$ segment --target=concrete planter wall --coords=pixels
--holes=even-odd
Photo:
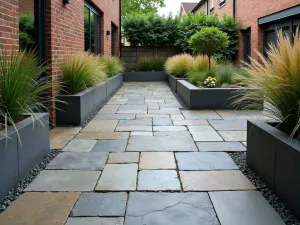
[[[83,124],[87,119],[97,108],[102,106],[106,103],[107,99],[107,86],[106,82],[87,89],[81,92],[74,95],[62,95],[56,96],[57,103],[56,104],[56,123],[59,127],[59,125],[72,125],[79,126]],[[110,84],[110,88],[114,83],[113,81]]]
[[[166,73],[162,71],[158,72],[124,72],[123,75],[123,81],[127,81],[131,82],[138,81],[136,82],[159,81],[167,81],[168,79],[168,77]]]
[[[4,136],[0,136],[0,199],[2,199],[14,185],[24,177],[31,170],[46,156],[50,148],[49,137],[49,114],[35,114],[40,120],[43,124],[38,121],[33,122],[31,118],[27,118],[20,122],[16,124],[17,129],[18,133],[14,129],[10,127],[8,131],[9,138],[7,140]],[[21,140],[21,144],[19,143],[18,138],[18,134],[19,134]]]
[[[174,92],[177,93],[177,81],[180,80],[186,80],[186,81],[189,79],[185,78],[178,78],[174,76],[170,75],[168,77],[168,81],[169,85]]]
[[[247,165],[254,170],[267,184],[277,195],[293,212],[299,219],[300,217],[300,161],[300,144],[297,140],[289,138],[289,136],[276,128],[264,122],[248,121],[247,128]]]
[[[189,108],[190,109],[209,109],[213,110],[222,109],[237,109],[242,108],[246,105],[251,102],[244,102],[237,107],[232,105],[232,103],[238,96],[248,91],[253,91],[252,89],[230,88],[199,88],[184,80],[177,80],[177,92],[178,94]],[[260,102],[261,106],[261,109],[263,109],[263,102]]]
[[[118,89],[122,86],[123,82],[123,74],[119,74],[117,75],[116,75],[108,79],[107,83],[106,81],[107,87],[107,100],[112,96],[113,96]]]

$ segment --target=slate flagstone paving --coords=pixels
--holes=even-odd
[[[246,119],[268,119],[267,115],[260,111],[200,110],[188,110],[184,108],[164,82],[130,82],[125,84],[108,102],[84,128],[76,127],[54,128],[50,133],[51,148],[62,152],[55,157],[27,188],[25,193],[0,215],[0,224],[17,225],[243,225],[284,225],[283,221],[255,187],[240,170],[227,152],[246,151]]]

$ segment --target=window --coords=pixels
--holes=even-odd
[[[248,63],[250,63],[251,51],[251,30],[249,27],[248,29],[244,31],[243,36],[244,34],[244,61]]]
[[[112,56],[116,56],[116,52],[117,38],[117,33],[118,29],[116,25],[112,24],[111,29],[111,54]]]
[[[208,5],[207,0],[204,5],[205,11],[205,15],[208,15]]]
[[[100,14],[96,11],[89,5],[85,3],[84,10],[84,39],[85,51],[89,51],[95,53],[101,53],[101,50],[100,45],[101,41],[100,30],[101,30],[100,25]]]
[[[221,7],[221,6],[225,5],[226,1],[227,0],[220,0],[219,6]]]
[[[210,13],[213,13],[214,11],[214,0],[210,0]]]

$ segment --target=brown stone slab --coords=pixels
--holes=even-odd
[[[38,193],[26,193],[21,196],[4,212],[0,216],[0,224],[5,225],[63,225],[68,218],[69,214],[78,198],[80,193],[72,192],[64,192],[54,193],[46,192],[42,193],[36,192]]]
[[[208,122],[205,120],[177,120],[176,122],[176,119],[173,123],[175,124],[173,125],[182,125],[186,126],[184,125],[195,126],[204,125],[208,125]]]
[[[118,120],[91,120],[87,125],[82,131],[83,132],[112,132],[114,131],[116,126],[117,126]]]
[[[62,149],[67,145],[69,141],[73,139],[75,135],[69,134],[65,134],[67,135],[60,135],[54,138],[50,137],[50,149]]]
[[[175,157],[174,156],[173,152],[142,152],[140,158],[139,169],[142,170],[147,170],[168,169],[176,169]]]
[[[83,133],[79,133],[75,138],[75,139],[88,140],[111,140],[124,139],[128,139],[130,133],[128,132],[81,132]]]

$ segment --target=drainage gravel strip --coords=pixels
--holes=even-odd
[[[234,153],[229,153],[229,154],[245,176],[250,180],[267,200],[270,204],[281,217],[287,225],[300,225],[300,222],[292,213],[286,206],[266,185],[247,165],[246,162],[246,152],[236,152]]]

